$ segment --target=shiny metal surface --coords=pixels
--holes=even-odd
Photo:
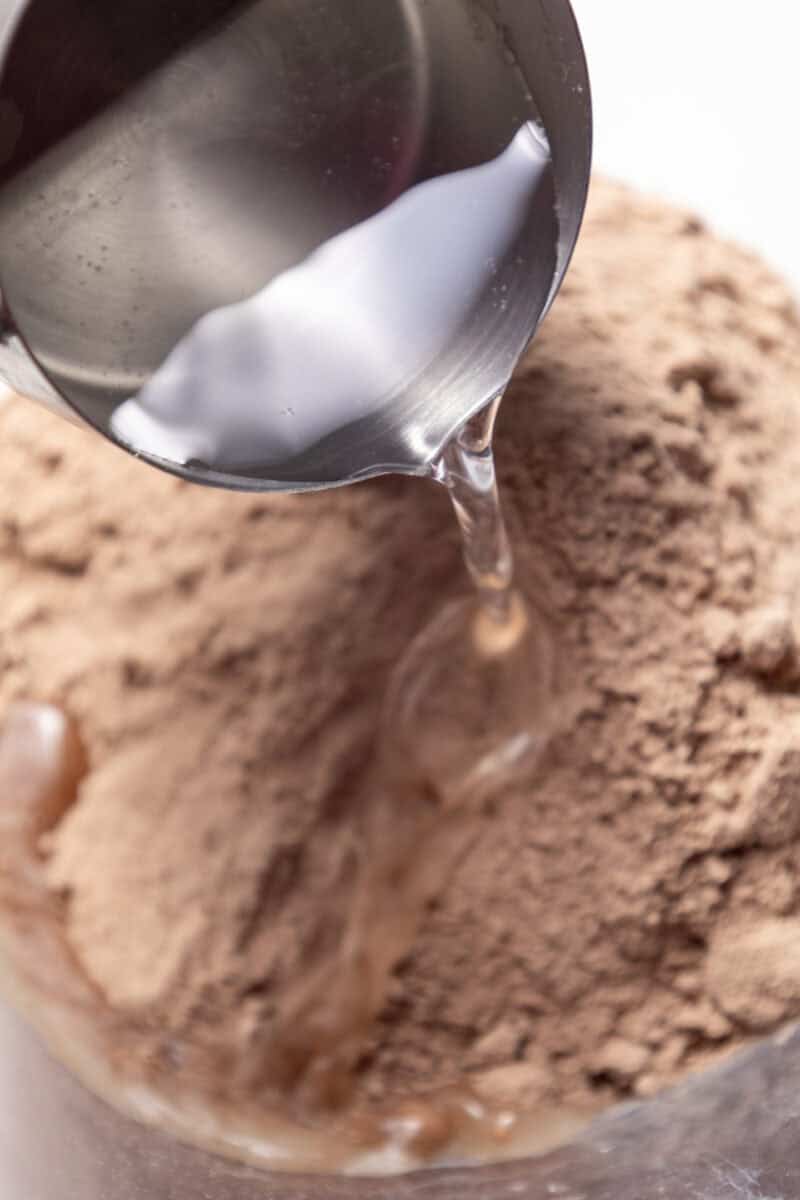
[[[119,442],[111,423],[118,407],[141,389],[203,315],[255,294],[329,240],[384,210],[416,184],[489,162],[505,149],[526,120],[541,120],[551,144],[561,240],[555,270],[533,210],[524,231],[524,270],[509,278],[510,301],[500,321],[487,291],[448,349],[415,379],[415,387],[340,430],[323,454],[296,454],[285,463],[255,455],[253,463],[178,462],[129,446],[153,463],[199,482],[257,490],[327,486],[387,471],[422,472],[462,422],[500,391],[558,288],[577,236],[588,184],[592,132],[588,80],[577,29],[567,0],[174,0],[126,0],[108,6],[93,0],[0,0],[0,372],[15,388],[74,416]]]

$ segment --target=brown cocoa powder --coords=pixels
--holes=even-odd
[[[72,950],[114,1019],[114,1068],[127,1080],[179,1079],[219,1100],[288,1101],[301,1115],[340,1103],[362,1107],[467,1079],[478,1094],[500,1104],[581,1107],[631,1094],[648,1095],[683,1073],[800,1013],[800,669],[795,521],[800,507],[799,322],[788,291],[754,257],[711,236],[690,216],[603,183],[595,187],[583,240],[560,300],[508,393],[499,424],[498,458],[523,587],[542,595],[560,654],[562,720],[534,779],[489,796],[461,830],[439,829],[416,799],[404,810],[385,796],[374,754],[378,711],[389,673],[413,633],[465,582],[446,497],[432,485],[389,479],[321,496],[263,498],[197,490],[152,471],[20,401],[2,407],[0,697],[61,704],[78,722],[92,762],[75,804],[42,844]],[[394,876],[375,880],[374,923],[342,969],[341,944],[364,897],[370,857]],[[345,1027],[352,1092],[289,1037],[294,1026],[330,1059]],[[405,862],[380,858],[396,832]],[[381,962],[375,970],[359,956],[367,945]]]

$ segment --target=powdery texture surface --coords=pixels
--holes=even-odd
[[[338,947],[364,885],[370,797],[382,793],[371,762],[379,704],[390,670],[414,632],[465,582],[446,496],[432,485],[394,479],[306,498],[259,498],[196,490],[158,474],[21,402],[1,409],[2,697],[56,701],[79,721],[92,763],[76,804],[48,838],[49,873],[76,957],[115,1013],[115,1065],[130,1078],[175,1078],[227,1098],[289,1090],[296,1105],[334,1104],[348,1093],[337,1075],[315,1075],[309,1045],[331,1051],[345,1022],[356,1104],[463,1080],[498,1103],[577,1106],[658,1089],[680,1073],[800,1013],[800,682],[797,526],[800,498],[798,319],[785,289],[750,255],[715,240],[685,214],[597,185],[581,246],[560,300],[506,399],[497,450],[523,585],[544,595],[561,657],[563,721],[534,780],[487,798],[455,857],[423,821],[413,837],[417,800],[403,816],[404,855],[429,863],[422,912],[404,923],[402,869],[390,881],[394,923],[369,944],[388,961],[344,971]]]

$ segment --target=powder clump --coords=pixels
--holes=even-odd
[[[114,1068],[129,1081],[175,1078],[228,1102],[289,1096],[299,1114],[420,1094],[465,1080],[503,1104],[583,1106],[653,1091],[753,1034],[800,1015],[800,776],[798,742],[796,515],[800,508],[798,316],[784,287],[753,257],[714,238],[677,211],[598,183],[579,252],[557,305],[509,391],[499,422],[497,454],[523,587],[543,601],[567,675],[563,719],[534,778],[487,795],[466,828],[428,835],[423,800],[396,811],[386,800],[373,757],[379,708],[392,664],[434,611],[466,586],[447,498],[432,486],[392,478],[322,496],[257,498],[198,490],[151,471],[18,401],[0,409],[3,511],[0,534],[2,701],[36,697],[61,705],[76,719],[92,762],[76,803],[45,840],[48,879],[72,950],[114,1019]],[[418,908],[403,920],[403,889],[414,885]],[[395,839],[403,855],[380,857]],[[340,1054],[347,1071],[325,1069]]]

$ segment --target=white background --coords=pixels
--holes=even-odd
[[[722,232],[755,248],[800,286],[800,0],[573,0],[589,61],[595,104],[597,169],[694,208]]]

